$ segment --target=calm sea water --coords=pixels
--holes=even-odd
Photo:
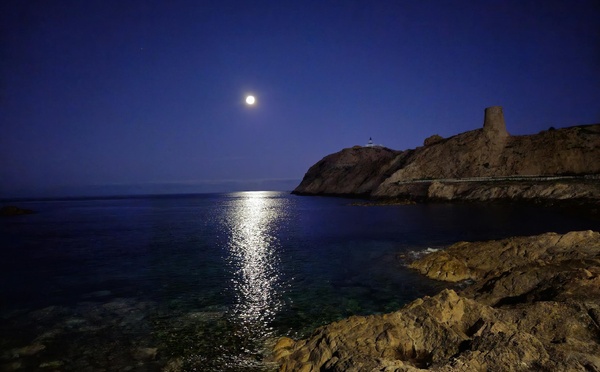
[[[447,285],[426,279],[405,268],[397,257],[402,253],[442,247],[457,241],[493,239],[510,236],[600,228],[599,216],[578,210],[511,205],[456,205],[356,206],[346,199],[295,196],[279,192],[243,192],[239,193],[21,202],[19,206],[36,210],[37,214],[0,219],[0,365],[3,370],[127,371],[191,370],[206,371],[249,371],[272,370],[267,351],[279,336],[305,337],[317,327],[353,314],[388,313],[421,296],[435,293]]]

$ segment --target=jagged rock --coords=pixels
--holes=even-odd
[[[600,233],[591,231],[582,231],[578,232],[571,232],[563,235],[551,233],[528,237],[515,237],[496,241],[476,242],[459,242],[446,249],[432,253],[412,263],[410,267],[417,270],[422,274],[434,279],[456,282],[467,279],[478,280],[505,272],[510,269],[538,263],[548,264],[572,260],[579,260],[600,255]]]
[[[424,146],[429,146],[440,142],[443,141],[444,138],[436,134],[426,138],[424,141]]]
[[[578,371],[600,370],[600,232],[584,231],[561,235],[552,233],[535,236],[474,243],[460,242],[443,251],[435,252],[415,262],[413,266],[431,277],[456,280],[444,270],[464,270],[460,277],[474,279],[474,283],[459,293],[447,289],[435,296],[418,299],[395,313],[362,317],[352,317],[317,329],[308,339],[295,342],[285,338],[276,345],[275,357],[281,365],[281,371],[413,371],[425,369],[433,371],[512,370],[516,371],[545,370]]]

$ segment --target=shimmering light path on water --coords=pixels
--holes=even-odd
[[[273,335],[273,329],[271,325],[276,315],[284,305],[281,278],[281,261],[279,256],[282,248],[279,239],[276,235],[276,229],[286,213],[286,206],[284,201],[271,197],[274,193],[262,192],[235,193],[236,198],[227,210],[225,221],[229,238],[228,247],[230,253],[226,260],[228,267],[232,272],[231,287],[235,294],[235,301],[231,310],[231,316],[235,317],[235,322],[239,324],[243,336],[251,338],[263,338]]]
[[[32,371],[53,368],[67,371],[132,370],[262,371],[274,368],[266,360],[270,346],[278,336],[304,337],[321,325],[355,314],[362,315],[393,311],[417,297],[438,292],[445,284],[425,279],[401,265],[397,254],[441,247],[460,240],[496,239],[510,236],[600,228],[599,215],[579,210],[516,205],[457,205],[353,206],[353,200],[296,196],[278,192],[243,192],[228,194],[181,195],[21,202],[18,206],[36,210],[37,214],[0,219],[0,366]]]

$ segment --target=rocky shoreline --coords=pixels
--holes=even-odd
[[[280,365],[280,371],[415,371],[424,369],[438,371],[470,370],[514,371],[535,370],[589,371],[600,370],[600,232],[580,231],[564,234],[548,233],[540,235],[483,242],[459,242],[444,250],[431,253],[411,263],[410,267],[431,278],[468,284],[461,290],[445,290],[434,296],[418,299],[396,312],[382,315],[356,316],[318,328],[308,339],[296,341],[283,337],[274,347],[274,358]]]
[[[593,177],[576,177],[560,179],[554,177],[530,179],[507,179],[472,181],[454,180],[435,180],[416,183],[407,183],[396,186],[398,194],[394,198],[400,200],[414,200],[424,202],[520,202],[550,205],[600,205],[600,180],[595,176]],[[376,200],[386,200],[386,197],[377,197]]]

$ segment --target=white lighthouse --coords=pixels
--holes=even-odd
[[[365,147],[383,147],[383,145],[378,144],[374,144],[372,138],[373,137],[370,137],[367,144],[366,143]]]

